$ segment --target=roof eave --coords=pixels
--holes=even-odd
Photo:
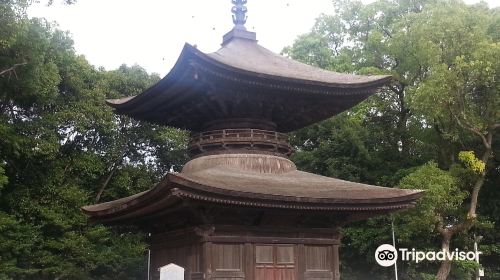
[[[260,208],[289,209],[319,211],[346,211],[350,212],[365,211],[395,211],[412,207],[419,198],[423,195],[423,191],[416,191],[407,196],[399,197],[393,201],[383,201],[379,199],[366,200],[336,201],[330,199],[318,200],[303,198],[291,200],[290,197],[276,196],[261,197],[257,198],[248,196],[248,193],[229,192],[224,194],[220,190],[206,186],[202,188],[196,183],[189,183],[174,174],[169,173],[163,180],[150,190],[130,197],[111,202],[94,205],[85,206],[81,208],[84,213],[90,216],[93,220],[103,222],[112,222],[132,219],[142,215],[149,215],[166,208],[182,200],[190,200],[232,206]]]
[[[316,86],[335,89],[355,89],[378,88],[388,83],[393,77],[389,75],[375,75],[379,78],[368,82],[358,83],[330,83],[308,80],[299,79],[253,72],[227,65],[216,60],[187,43],[186,43],[180,55],[171,71],[162,79],[157,83],[140,94],[117,99],[107,99],[106,103],[110,106],[116,109],[123,109],[126,107],[133,106],[138,103],[146,97],[159,91],[162,86],[175,82],[176,77],[182,74],[181,72],[186,70],[186,66],[191,64],[189,59],[196,58],[217,68],[226,70],[232,73],[237,73],[245,76],[262,79],[280,81],[287,83],[301,84],[305,86]]]
[[[265,78],[265,79],[309,85],[319,86],[332,88],[351,89],[359,89],[373,87],[379,87],[386,84],[394,78],[390,75],[373,75],[373,77],[377,77],[379,78],[368,82],[352,83],[330,83],[311,80],[301,79],[283,76],[273,75],[263,73],[259,73],[239,68],[229,65],[220,62],[190,45],[186,44],[185,48],[187,48],[193,54],[198,58],[216,67],[224,69],[233,72],[257,78]]]

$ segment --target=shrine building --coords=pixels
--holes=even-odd
[[[118,113],[139,120],[188,130],[191,134],[188,146],[190,159],[179,173],[171,172],[149,190],[129,197],[81,208],[93,221],[111,225],[133,224],[150,233],[151,266],[150,271],[151,279],[159,279],[161,267],[173,263],[185,268],[185,279],[194,280],[335,280],[340,279],[339,263],[340,228],[351,222],[365,219],[412,207],[421,195],[421,191],[382,187],[346,181],[300,171],[289,158],[294,149],[289,143],[287,133],[332,117],[360,103],[390,81],[391,76],[357,75],[332,72],[307,65],[274,53],[259,45],[255,33],[245,29],[246,0],[233,0],[234,28],[223,37],[222,47],[214,53],[204,53],[187,43],[173,69],[160,81],[139,95],[107,102]]]

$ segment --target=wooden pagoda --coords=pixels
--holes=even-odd
[[[245,0],[233,0],[234,28],[224,36],[222,46],[217,52],[206,54],[187,44],[171,72],[156,84],[139,95],[107,102],[119,114],[124,114],[136,119],[186,129],[192,132],[188,148],[191,158],[180,173],[169,173],[150,190],[118,200],[83,207],[83,211],[94,221],[110,224],[135,224],[151,234],[150,242],[152,279],[159,279],[159,268],[171,263],[184,267],[186,279],[251,280],[340,279],[339,264],[340,227],[348,222],[376,216],[411,207],[422,194],[418,191],[387,188],[345,181],[300,171],[287,157],[293,152],[286,133],[331,117],[361,102],[390,80],[390,76],[363,76],[337,73],[312,67],[273,53],[257,44],[255,33],[245,30]]]

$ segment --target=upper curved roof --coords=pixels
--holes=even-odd
[[[276,123],[279,132],[289,132],[328,118],[341,112],[361,102],[390,80],[391,76],[373,76],[345,74],[325,70],[301,63],[272,52],[259,45],[256,41],[242,38],[234,38],[225,43],[217,52],[206,54],[187,43],[173,69],[160,81],[139,95],[117,99],[106,100],[119,114],[124,114],[140,120],[196,131],[200,131],[204,123],[216,120],[232,118],[249,118],[267,120]]]
[[[358,75],[334,72],[311,66],[291,59],[273,52],[259,45],[256,41],[245,39],[234,38],[216,52],[207,54],[208,57],[222,64],[241,70],[256,74],[272,76],[306,82],[310,82],[327,86],[336,87],[357,87],[359,88],[374,84],[380,84],[390,78],[390,76],[372,75]]]

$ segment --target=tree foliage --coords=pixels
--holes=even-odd
[[[113,72],[94,68],[81,56],[75,54],[72,41],[68,34],[55,28],[43,19],[29,19],[24,12],[29,1],[4,1],[0,4],[1,16],[0,30],[0,279],[143,279],[146,272],[144,233],[137,233],[136,229],[124,227],[111,228],[90,224],[79,207],[100,201],[116,199],[148,189],[168,170],[179,168],[185,160],[185,131],[141,123],[122,116],[117,116],[105,104],[105,98],[117,98],[139,93],[158,80],[158,75],[150,75],[138,66],[122,66]]]
[[[481,235],[482,264],[486,269],[487,280],[499,278],[500,169],[499,149],[500,109],[500,11],[482,3],[470,6],[455,0],[379,0],[367,5],[355,0],[335,0],[335,15],[321,15],[309,33],[300,36],[293,45],[285,48],[283,54],[325,69],[363,74],[388,74],[394,77],[392,83],[376,95],[345,113],[292,134],[292,144],[298,149],[292,159],[304,170],[339,178],[385,186],[423,189],[427,194],[414,209],[387,217],[356,223],[344,229],[342,264],[343,279],[392,279],[392,271],[377,266],[372,256],[376,246],[390,242],[391,222],[394,223],[398,246],[434,250],[441,248],[472,248],[473,234]],[[139,93],[160,79],[138,66],[122,66],[115,70],[96,69],[74,51],[70,36],[44,20],[27,18],[25,10],[33,1],[25,0],[0,1],[0,169],[0,279],[137,279],[145,277],[145,235],[130,227],[108,227],[90,224],[80,210],[83,205],[116,199],[149,189],[167,171],[180,169],[185,160],[186,133],[172,128],[143,123],[113,113],[105,104],[106,98],[118,98]],[[400,279],[433,279],[436,275],[441,279],[469,279],[478,267],[472,263],[455,262],[450,264],[428,263],[399,263]]]
[[[294,159],[300,167],[327,175],[386,186],[399,186],[425,189],[427,194],[418,207],[401,215],[393,216],[399,243],[410,248],[418,244],[423,248],[436,249],[444,246],[471,247],[473,233],[488,235],[490,239],[482,240],[490,249],[483,259],[487,262],[499,258],[497,241],[490,234],[494,232],[491,221],[496,219],[491,207],[487,209],[482,205],[498,205],[498,200],[488,201],[487,196],[497,191],[493,188],[498,174],[498,144],[500,104],[498,35],[500,16],[499,9],[489,9],[485,3],[469,6],[460,1],[428,0],[415,1],[395,0],[381,0],[365,5],[360,1],[338,0],[334,2],[335,15],[321,15],[309,33],[299,36],[293,45],[284,49],[283,54],[310,64],[332,70],[365,74],[388,74],[393,76],[392,83],[367,101],[337,117],[295,133],[294,143],[298,149]],[[380,218],[363,223],[358,223],[345,230],[343,261],[362,269],[344,268],[344,279],[363,279],[367,277],[391,278],[390,273],[382,270],[365,253],[383,243],[390,243],[390,219]],[[401,264],[400,270],[402,279],[425,279],[429,277],[467,279],[477,266],[462,263],[442,264],[413,265]],[[497,275],[497,266],[489,266],[486,274]]]

